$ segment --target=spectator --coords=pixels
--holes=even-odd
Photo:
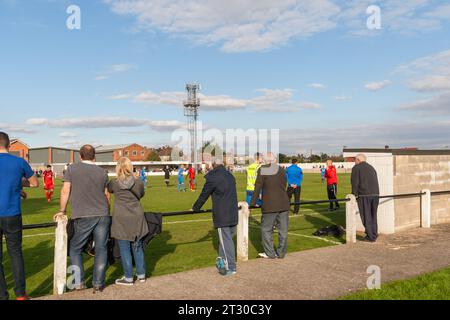
[[[288,185],[287,189],[287,193],[291,202],[292,195],[294,195],[295,206],[294,207],[294,214],[298,216],[300,205],[299,206],[301,191],[301,185],[303,177],[303,173],[302,169],[298,165],[298,159],[292,159],[292,165],[286,169],[286,177]]]
[[[226,276],[236,274],[235,247],[233,240],[233,236],[236,230],[236,226],[238,223],[238,212],[236,182],[234,176],[225,169],[222,159],[215,159],[213,166],[213,170],[208,173],[205,177],[205,184],[199,197],[193,206],[192,210],[197,213],[211,195],[212,199],[212,207],[214,227],[217,229],[219,237],[219,256],[216,260],[216,266],[220,274]]]
[[[331,200],[336,200],[337,198],[337,187],[338,181],[337,172],[332,160],[330,159],[328,160],[327,161],[327,168],[325,173],[325,177],[327,181],[327,191],[328,199]],[[341,207],[340,206],[338,202],[330,202],[329,205],[329,211],[333,211],[337,210]]]
[[[262,209],[261,228],[264,253],[259,253],[258,257],[267,259],[284,258],[287,251],[287,238],[289,219],[289,213],[290,205],[289,198],[286,192],[286,185],[287,183],[285,170],[277,164],[275,156],[269,152],[266,156],[266,164],[262,165],[258,171],[255,185],[255,189],[250,203],[251,207],[255,205],[259,194],[262,190]],[[278,247],[275,251],[273,239],[274,227],[278,230]]]
[[[249,205],[254,192],[258,169],[260,168],[261,164],[261,158],[262,158],[260,153],[256,153],[255,156],[255,162],[247,167],[246,171],[247,179],[246,200],[246,201]],[[256,202],[256,205],[261,206],[262,202],[261,199],[261,195],[258,195],[258,198]]]
[[[8,300],[9,296],[3,266],[3,235],[5,235],[7,249],[10,259],[12,272],[15,284],[14,291],[16,296],[16,300],[27,300],[26,287],[26,280],[24,262],[22,251],[22,236],[21,197],[26,199],[26,193],[21,189],[24,187],[31,187],[35,188],[39,186],[39,182],[34,172],[26,161],[21,158],[9,154],[10,144],[9,136],[5,132],[0,132],[0,167],[1,171],[0,188],[0,300]]]
[[[356,163],[352,170],[351,178],[352,192],[357,198],[358,205],[362,222],[365,228],[366,238],[365,236],[364,241],[375,242],[378,236],[377,215],[377,211],[379,203],[379,185],[376,170],[371,165],[366,162],[366,156],[362,154],[356,155],[355,163]]]
[[[146,281],[146,273],[142,238],[148,234],[149,230],[140,201],[145,194],[145,190],[144,185],[141,180],[137,179],[133,176],[133,166],[131,162],[128,158],[123,157],[118,160],[116,168],[117,178],[108,184],[108,191],[115,195],[111,232],[111,237],[117,240],[119,245],[122,264],[125,276],[119,279],[114,282],[119,285],[131,286],[134,284],[133,267],[133,257],[135,262],[136,268],[137,280],[142,283]]]
[[[54,216],[55,221],[60,216],[65,215],[68,203],[70,199],[72,209],[71,218],[74,222],[74,233],[69,245],[69,252],[71,264],[79,269],[80,275],[80,282],[75,284],[75,290],[79,290],[86,289],[84,278],[84,272],[82,252],[91,235],[93,235],[95,246],[95,253],[93,277],[93,293],[103,292],[105,284],[105,275],[107,267],[107,243],[109,238],[111,219],[109,215],[109,194],[107,189],[108,181],[107,171],[95,165],[95,150],[93,146],[89,145],[85,145],[80,150],[80,154],[81,162],[73,164],[69,166],[65,175],[60,200],[60,212]]]

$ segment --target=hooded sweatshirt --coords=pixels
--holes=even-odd
[[[131,176],[124,179],[116,179],[111,181],[108,186],[108,189],[110,193],[114,194],[114,204],[111,231],[111,236],[116,239],[120,240],[135,241],[144,237],[148,232],[148,226],[146,222],[143,209],[139,200],[145,195],[145,189],[142,181]]]

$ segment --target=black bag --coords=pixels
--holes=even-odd
[[[343,234],[345,233],[345,229],[342,226],[338,225],[331,225],[333,226],[329,226],[318,229],[317,231],[312,234],[315,236],[320,236],[318,237],[325,236],[334,236],[339,237]]]

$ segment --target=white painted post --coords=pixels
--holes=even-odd
[[[239,214],[239,219],[237,229],[237,261],[248,261],[248,257],[249,235],[249,217],[250,211],[247,202],[239,202],[238,206],[240,207]]]
[[[351,194],[346,196],[346,198],[351,200],[346,202],[346,244],[351,244],[356,243],[356,217],[358,212],[356,199],[355,195]]]
[[[56,295],[60,295],[64,293],[66,285],[67,263],[67,246],[68,242],[67,231],[67,225],[68,221],[66,216],[62,216],[57,219],[57,226],[55,232],[55,240],[54,263],[54,268],[53,293]]]
[[[431,192],[429,189],[425,189],[420,192],[424,193],[421,197],[421,227],[424,228],[430,228],[431,226]]]

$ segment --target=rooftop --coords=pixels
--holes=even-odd
[[[434,149],[422,150],[414,148],[398,148],[400,149],[390,148],[387,149],[383,148],[350,148],[342,150],[345,153],[389,153],[393,155],[450,155],[450,149]]]

